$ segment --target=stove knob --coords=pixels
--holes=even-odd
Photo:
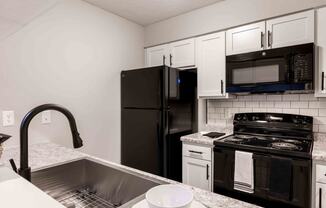
[[[243,121],[247,121],[248,119],[246,115],[244,115],[242,119]]]

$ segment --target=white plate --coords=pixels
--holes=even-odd
[[[149,208],[149,206],[145,198],[144,200],[143,200],[132,206],[132,208]],[[190,208],[207,208],[204,205],[197,201],[193,200],[193,202],[191,204]]]

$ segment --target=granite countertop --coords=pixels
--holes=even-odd
[[[316,160],[321,161],[326,161],[326,142],[324,141],[315,141],[314,144],[312,154],[312,159],[318,161]]]
[[[30,165],[33,171],[65,163],[76,160],[83,159],[87,158],[110,165],[114,167],[120,168],[132,173],[136,173],[141,175],[146,178],[150,178],[170,183],[178,184],[179,183],[171,180],[138,170],[115,163],[94,157],[69,148],[63,147],[59,145],[51,143],[41,143],[37,144],[31,144],[29,147],[29,157]],[[221,195],[210,192],[183,184],[181,184],[185,187],[193,191],[195,200],[199,201],[207,207],[212,208],[220,208],[224,207],[233,208],[254,208],[259,206],[254,205]],[[13,157],[17,164],[19,164],[19,148],[5,148],[2,158],[0,160],[5,166],[10,167],[9,159]]]
[[[199,144],[204,145],[214,146],[214,141],[230,135],[233,134],[230,132],[222,132],[227,134],[224,134],[226,135],[216,138],[212,138],[202,135],[207,133],[209,132],[199,132],[197,133],[196,133],[184,136],[181,137],[181,141],[189,143]]]

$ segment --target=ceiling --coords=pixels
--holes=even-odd
[[[200,8],[224,0],[84,0],[90,3],[103,9],[125,18],[129,20],[144,26],[156,22],[175,16],[188,12],[192,10]]]

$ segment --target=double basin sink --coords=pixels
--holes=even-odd
[[[80,160],[57,166],[37,171],[32,173],[32,183],[58,201],[66,207],[71,208],[78,208],[82,207],[87,208],[104,208],[129,207],[128,204],[133,204],[140,200],[139,198],[151,188],[164,183],[165,182],[145,178],[137,174],[132,174],[122,169],[102,164],[86,159],[82,159]]]

